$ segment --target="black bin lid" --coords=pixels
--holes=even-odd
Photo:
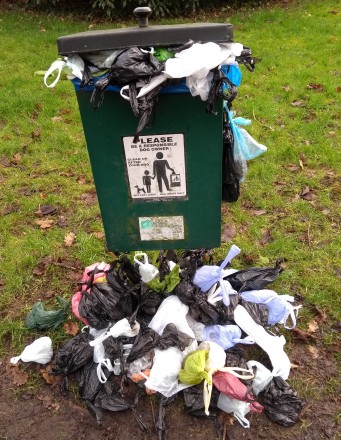
[[[61,55],[67,55],[102,51],[107,50],[123,49],[135,46],[142,47],[153,47],[164,46],[168,47],[180,45],[186,43],[190,40],[203,43],[210,42],[222,43],[233,42],[233,25],[225,23],[211,23],[168,25],[162,25],[148,26],[148,16],[151,12],[151,9],[147,7],[139,7],[134,10],[134,14],[139,18],[139,27],[125,28],[109,30],[87,31],[57,38],[58,52]]]

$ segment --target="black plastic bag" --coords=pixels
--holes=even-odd
[[[159,399],[158,414],[158,418],[155,424],[155,427],[158,434],[158,439],[161,440],[167,440],[167,426],[165,420],[166,411],[166,407],[170,405],[172,403],[178,398],[178,394],[174,394],[173,396],[169,397],[168,398],[159,393],[158,394]]]
[[[87,400],[90,401],[94,400],[96,396],[104,384],[99,381],[97,373],[97,364],[91,359],[81,368],[75,372],[75,376],[77,383],[80,396],[83,400]],[[101,369],[105,372],[107,379],[111,373],[104,367]]]
[[[126,255],[122,255],[119,260],[120,266],[122,270],[133,284],[137,284],[140,283],[141,277],[141,276],[138,270],[130,261]]]
[[[234,138],[233,133],[229,124],[227,121],[227,116],[224,111],[224,117],[225,121],[224,125],[223,144],[222,171],[222,200],[226,202],[235,202],[238,200],[240,193],[240,189],[239,176],[236,165],[234,157]]]
[[[230,282],[231,286],[239,293],[249,290],[260,290],[265,288],[268,284],[272,283],[283,270],[280,264],[281,264],[282,260],[277,260],[275,267],[249,268],[238,271],[224,278],[225,279]]]
[[[213,76],[208,96],[206,110],[207,113],[217,115],[216,107],[216,103],[219,98],[225,100],[230,104],[237,96],[237,88],[223,73],[219,68],[213,69]],[[223,90],[223,85],[225,86]]]
[[[94,410],[98,424],[103,421],[103,414],[102,410],[105,410],[115,412],[130,410],[133,412],[134,417],[142,431],[147,431],[147,428],[137,413],[136,408],[141,392],[142,391],[138,390],[133,403],[131,403],[125,398],[118,394],[111,382],[106,382],[103,387],[96,396],[93,407],[88,409],[93,413]]]
[[[193,338],[178,330],[175,325],[170,323],[165,327],[161,336],[152,329],[148,327],[140,331],[136,338],[130,353],[128,354],[127,363],[130,363],[142,357],[150,351],[155,348],[162,350],[175,346],[179,348],[182,351],[193,342]]]
[[[220,392],[214,387],[212,389],[212,396],[210,401],[209,412],[209,417],[205,413],[205,408],[203,396],[203,389],[204,385],[203,382],[197,385],[184,389],[183,393],[185,408],[188,414],[195,417],[204,418],[210,417],[215,418],[218,413],[217,404],[219,397]]]
[[[58,350],[55,357],[52,369],[52,374],[56,375],[61,374],[66,375],[74,372],[78,369],[85,365],[89,360],[93,358],[93,347],[89,345],[89,342],[93,340],[93,336],[86,332],[82,332],[75,336],[69,340],[60,348]]]
[[[179,260],[179,265],[181,270],[180,274],[180,278],[183,280],[192,281],[196,271],[205,264],[212,264],[212,252],[205,249],[198,249],[196,250],[191,250],[185,251]]]
[[[155,87],[144,96],[137,99],[137,89],[135,83],[131,83],[129,86],[129,92],[130,104],[133,112],[135,116],[139,118],[139,121],[136,129],[135,134],[133,141],[135,143],[139,141],[139,136],[150,121],[156,105],[158,95],[160,90],[164,87],[164,83],[160,84]]]
[[[189,306],[189,314],[193,319],[206,325],[218,324],[220,321],[220,315],[219,311],[215,306],[210,303],[206,300],[207,295],[203,293],[200,289],[196,287],[187,281],[180,281],[180,282],[173,291],[183,303]]]
[[[255,322],[260,325],[264,327],[268,325],[268,321],[269,311],[266,305],[264,304],[250,302],[242,299],[240,303],[247,311]]]
[[[160,73],[164,68],[164,64],[159,62],[151,53],[143,53],[138,47],[132,47],[123,51],[117,56],[112,65],[109,73],[106,77],[102,78],[96,82],[90,101],[92,105],[95,109],[100,107],[103,101],[104,96],[104,92],[108,85],[118,85],[120,86],[135,82],[142,78],[146,78],[154,76]]]
[[[96,329],[103,329],[107,327],[110,322],[115,322],[124,318],[124,315],[120,312],[116,306],[119,300],[119,296],[117,292],[114,292],[108,283],[94,283],[91,288],[90,294],[83,290],[81,299],[79,303],[79,314],[88,321],[91,326]]]
[[[305,403],[298,397],[297,392],[292,389],[288,383],[279,376],[278,377],[274,377],[264,390],[258,395],[263,406],[265,414],[274,422],[283,426],[288,427],[292,426],[299,420],[300,413]]]

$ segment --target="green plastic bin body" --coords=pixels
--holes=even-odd
[[[222,144],[222,105],[217,105],[218,114],[213,115],[206,114],[206,103],[188,93],[159,93],[155,114],[150,128],[145,129],[138,142],[134,145],[133,140],[138,120],[133,114],[128,102],[123,99],[117,91],[107,90],[101,107],[94,111],[90,103],[91,90],[81,90],[76,86],[76,92],[89,154],[105,232],[107,247],[109,251],[120,251],[162,249],[187,249],[216,247],[220,245]],[[168,180],[169,190],[167,190],[165,180]],[[158,179],[162,186],[160,191]]]
[[[166,88],[159,93],[154,114],[148,128],[144,130],[139,142],[134,144],[133,140],[138,122],[131,109],[129,103],[120,96],[118,87],[109,87],[105,92],[103,104],[99,109],[93,110],[90,100],[93,87],[79,88],[79,82],[74,82],[103,222],[108,250],[113,251],[210,248],[220,245],[222,145],[223,128],[222,113],[222,102],[217,103],[217,115],[206,114],[206,103],[198,97],[192,97],[188,90]],[[233,26],[225,23],[212,23],[148,26],[146,17],[150,12],[150,8],[137,8],[133,13],[141,18],[139,27],[108,30],[83,32],[57,38],[59,55],[87,54],[102,51],[123,50],[130,47],[178,47],[191,41],[226,43],[233,42]]]

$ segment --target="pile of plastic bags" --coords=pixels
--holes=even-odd
[[[125,254],[111,264],[97,263],[85,269],[78,291],[72,298],[72,311],[85,325],[81,332],[62,345],[53,357],[49,338],[44,337],[27,347],[21,355],[12,359],[13,364],[19,360],[46,363],[53,359],[52,375],[62,375],[61,392],[67,393],[70,374],[76,379],[80,395],[98,422],[102,422],[106,411],[118,411],[131,410],[141,429],[147,429],[136,410],[136,404],[141,394],[158,394],[161,409],[180,396],[184,399],[186,411],[193,416],[215,418],[220,411],[233,414],[244,428],[251,426],[246,414],[264,412],[271,420],[283,426],[291,426],[297,422],[303,403],[287,382],[290,372],[290,361],[284,349],[285,337],[273,333],[275,324],[277,334],[280,324],[289,329],[295,327],[298,307],[293,305],[294,296],[278,294],[267,286],[276,280],[282,269],[279,260],[275,266],[236,270],[231,267],[231,260],[241,251],[233,244],[224,261],[214,265],[211,253],[205,250],[184,251],[181,255],[171,251],[158,253],[156,260],[150,263],[146,254],[139,252],[131,262]],[[267,354],[268,360],[265,366],[256,359],[245,359],[246,345],[256,344]],[[126,386],[136,383],[136,395],[134,402],[125,395]],[[165,438],[164,410],[161,419],[157,422],[160,438]],[[120,386],[116,385],[115,376],[120,378]]]

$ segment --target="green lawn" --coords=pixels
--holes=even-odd
[[[252,119],[251,134],[268,148],[268,152],[248,164],[248,173],[238,202],[223,206],[223,231],[232,234],[231,241],[216,249],[216,257],[222,257],[233,241],[243,251],[233,264],[236,268],[273,265],[277,258],[285,258],[286,269],[273,286],[277,292],[301,296],[328,314],[333,321],[341,319],[340,283],[341,271],[340,205],[341,177],[340,128],[340,14],[337,1],[301,0],[287,7],[281,6],[230,13],[228,9],[209,18],[199,15],[196,20],[231,22],[234,26],[235,40],[251,47],[255,57],[261,59],[252,74],[243,67],[243,82],[233,106],[238,115]],[[99,24],[27,12],[0,10],[0,34],[2,51],[0,61],[0,217],[0,338],[12,342],[13,347],[23,347],[28,331],[24,328],[23,319],[36,301],[43,300],[50,307],[56,307],[55,296],[60,295],[69,299],[74,291],[79,270],[96,261],[112,261],[113,255],[106,253],[99,209],[92,196],[94,187],[75,95],[70,81],[60,81],[55,89],[47,89],[37,71],[46,70],[57,57],[56,37],[90,29],[111,28],[111,23]],[[57,213],[43,218],[53,220],[45,230],[36,222],[43,219],[35,214],[41,205],[57,207]],[[71,232],[77,235],[72,246],[65,246],[64,237]],[[307,309],[298,324],[304,328],[310,317]],[[55,344],[63,335],[56,331],[53,337]]]

